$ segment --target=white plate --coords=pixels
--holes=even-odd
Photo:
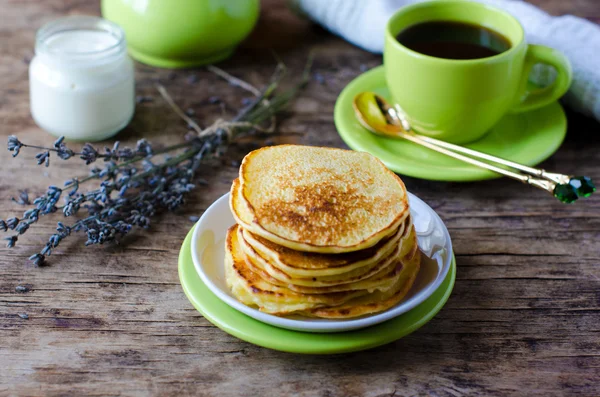
[[[255,319],[278,327],[307,332],[334,332],[354,330],[374,325],[395,317],[412,309],[428,298],[439,286],[445,278],[450,267],[452,255],[452,245],[448,231],[439,217],[430,207],[417,197],[409,193],[410,210],[417,233],[419,246],[423,254],[421,269],[413,286],[405,299],[395,306],[383,312],[348,320],[334,320],[309,318],[297,316],[293,317],[280,317],[264,313],[241,303],[232,295],[226,284],[224,269],[224,246],[227,229],[236,223],[229,209],[229,194],[222,196],[209,207],[199,220],[194,230],[192,244],[192,256],[195,268],[202,280],[213,293],[231,307]]]

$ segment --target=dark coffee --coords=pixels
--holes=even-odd
[[[475,59],[493,56],[508,50],[511,46],[510,41],[501,34],[482,26],[467,23],[448,21],[432,21],[416,24],[405,29],[397,35],[397,40],[403,45],[414,51],[427,55],[440,58],[457,59]]]

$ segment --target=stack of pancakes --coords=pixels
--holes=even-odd
[[[400,178],[390,171],[376,158],[366,153],[335,149],[288,145],[281,145],[259,149],[248,154],[241,164],[239,176],[232,184],[230,206],[237,223],[228,230],[225,262],[227,283],[234,296],[243,303],[275,315],[299,314],[304,316],[328,318],[349,318],[386,310],[401,301],[412,285],[420,266],[420,255],[409,211],[406,190]]]

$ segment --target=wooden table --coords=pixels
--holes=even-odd
[[[232,146],[224,158],[207,163],[202,175],[210,184],[195,191],[184,211],[163,217],[147,232],[137,231],[120,246],[83,247],[83,236],[71,238],[52,255],[49,266],[37,268],[26,257],[39,250],[55,227],[56,218],[43,220],[21,239],[15,249],[0,248],[0,395],[164,395],[407,396],[600,395],[600,195],[567,207],[541,192],[506,179],[474,183],[439,183],[404,177],[408,189],[427,201],[446,222],[454,241],[459,272],[452,297],[436,318],[417,332],[394,343],[368,351],[338,356],[300,356],[263,349],[232,337],[207,322],[188,302],[178,281],[177,256],[181,244],[192,223],[187,217],[198,214],[228,190],[243,154],[264,143],[264,139]],[[266,7],[258,31],[234,57],[219,66],[257,85],[265,84],[275,63],[268,49],[273,48],[291,69],[291,76],[298,76],[310,48],[317,49],[314,80],[285,116],[273,141],[345,147],[333,126],[333,104],[341,89],[364,69],[381,64],[381,58],[358,49],[307,22],[290,15],[281,1],[270,1]],[[29,113],[27,67],[33,53],[34,33],[43,23],[66,14],[99,14],[97,2],[66,1],[0,0],[0,100],[1,140],[12,134],[29,143],[49,145],[54,139],[34,125]],[[220,107],[209,103],[210,96],[217,96],[236,109],[246,94],[204,70],[160,70],[137,64],[138,94],[152,96],[155,100],[138,105],[134,121],[118,138],[128,145],[143,137],[162,142],[181,140],[187,129],[154,90],[155,81],[162,82],[182,109],[192,108],[203,125],[222,115]],[[23,208],[9,200],[26,188],[34,198],[49,185],[83,173],[78,161],[54,161],[50,168],[36,167],[30,151],[13,160],[5,149],[0,152],[0,219],[20,214]],[[569,131],[564,145],[543,167],[600,178],[600,126],[594,121],[569,112]],[[597,0],[535,0],[538,5],[555,14],[571,13],[599,21],[600,11]],[[28,292],[16,292],[17,285],[27,287]]]

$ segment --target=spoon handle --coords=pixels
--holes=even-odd
[[[444,148],[450,149],[455,152],[459,152],[467,154],[467,155],[480,158],[510,167],[541,178],[549,180],[556,183],[568,183],[571,178],[570,176],[562,174],[548,172],[543,169],[538,169],[521,164],[502,158],[450,143],[433,138],[415,134],[413,135],[422,140]]]
[[[531,175],[526,175],[511,171],[458,153],[445,147],[460,148],[465,150],[455,150],[467,153],[474,152],[478,156],[492,161],[503,160],[496,157],[448,143],[431,138],[401,131],[395,133],[400,137],[435,151],[465,162],[497,173],[522,182],[545,190],[551,193],[553,193],[557,183],[551,180],[535,178]],[[511,161],[505,160],[505,165],[510,166]],[[530,168],[530,167],[518,165],[524,168]],[[440,146],[438,142],[444,143]],[[490,156],[488,158],[480,155]]]
[[[516,169],[531,175],[554,182],[557,184],[568,184],[572,177],[568,175],[547,172],[543,169],[539,169],[531,167],[509,160],[471,149],[443,141],[430,137],[417,134],[411,130],[410,125],[402,111],[396,106],[387,109],[387,113],[392,119],[395,124],[401,125],[405,133],[411,134],[423,141],[431,143],[439,147],[447,148],[455,152],[465,153],[470,156],[483,159]]]

